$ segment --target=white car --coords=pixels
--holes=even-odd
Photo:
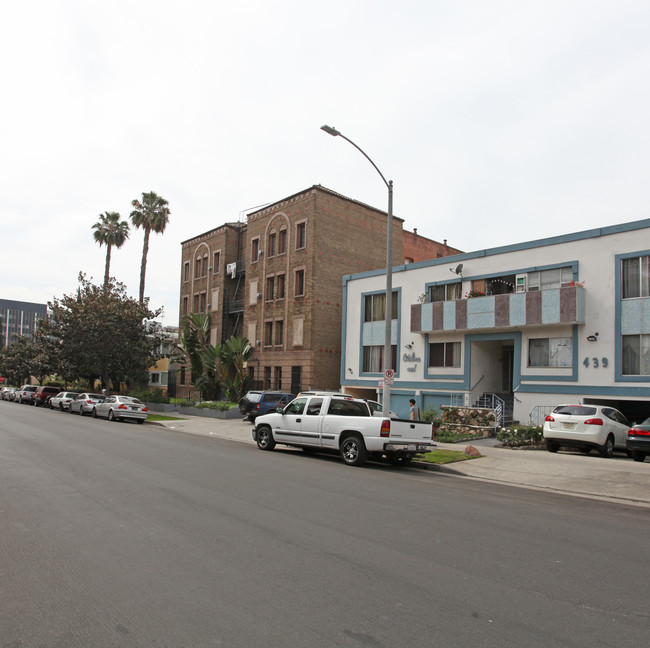
[[[134,397],[119,395],[115,395],[105,398],[102,402],[95,405],[92,410],[93,417],[97,417],[106,418],[110,421],[133,420],[140,424],[144,423],[147,416],[148,409],[141,401]]]
[[[69,409],[70,403],[73,400],[78,396],[78,392],[63,391],[52,397],[49,401],[49,405],[51,409],[58,409],[62,411]]]
[[[587,455],[593,449],[597,450],[602,457],[611,457],[614,449],[626,451],[627,434],[630,424],[622,413],[612,407],[597,405],[567,405],[558,405],[545,419],[543,431],[546,447],[549,452],[557,452],[560,447],[576,448]]]
[[[38,388],[36,385],[24,384],[16,394],[14,398],[14,402],[33,404],[33,398],[35,393]]]
[[[104,399],[104,395],[93,393],[83,393],[76,395],[75,400],[71,400],[68,407],[68,412],[71,414],[76,413],[82,415],[91,414],[95,405]]]

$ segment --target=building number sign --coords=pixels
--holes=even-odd
[[[607,368],[608,364],[608,358],[604,357],[600,358],[596,357],[588,358],[590,357],[585,357],[583,363],[584,366],[588,368],[591,366],[596,369],[600,367]]]

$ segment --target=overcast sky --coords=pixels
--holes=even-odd
[[[381,209],[387,208],[387,189],[373,168],[352,146],[319,130],[322,123],[334,126],[364,149],[394,186],[394,211],[409,229],[467,251],[647,218],[650,159],[650,3],[646,0],[331,0],[325,4],[302,0],[23,0],[4,4],[0,26],[1,83],[0,134],[1,298],[43,303],[76,289],[79,270],[102,282],[106,252],[93,241],[91,227],[103,211],[116,211],[128,220],[132,200],[151,190],[168,199],[172,217],[164,235],[151,235],[146,290],[154,307],[165,306],[164,324],[178,324],[181,241],[226,222],[242,219],[246,211],[318,184]],[[143,231],[134,229],[123,248],[114,251],[110,272],[137,298]]]

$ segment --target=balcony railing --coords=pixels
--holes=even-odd
[[[415,304],[411,306],[411,333],[424,333],[521,328],[531,326],[585,324],[585,290],[581,285],[540,291],[477,297],[457,300]]]

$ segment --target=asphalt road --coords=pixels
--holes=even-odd
[[[154,425],[116,424],[0,401],[0,648],[205,647],[321,647],[394,648],[422,646],[646,647],[650,642],[648,533],[650,513],[645,509],[475,482],[435,473],[373,465],[360,469],[347,467],[337,458],[305,455],[293,449],[263,453],[251,445],[167,430]]]

